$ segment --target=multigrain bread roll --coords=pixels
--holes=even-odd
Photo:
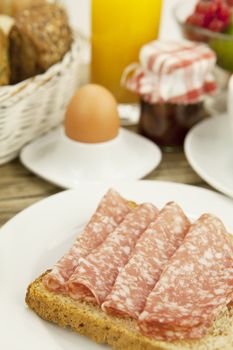
[[[14,16],[19,12],[31,6],[32,5],[45,3],[47,1],[45,0],[0,0],[0,13],[10,15],[10,16]]]
[[[9,84],[9,69],[8,54],[8,50],[7,37],[1,28],[0,29],[0,86],[7,85]]]
[[[68,17],[64,9],[56,4],[47,4],[33,6],[17,15],[15,20],[15,24],[12,29],[10,35],[10,56],[11,78],[11,83],[16,83],[36,75],[43,73],[50,67],[61,60],[70,48],[72,41],[72,32],[68,21]]]
[[[9,57],[8,53],[9,49],[9,34],[14,23],[14,19],[13,18],[6,15],[0,15],[0,85],[8,85],[10,81],[10,76]]]

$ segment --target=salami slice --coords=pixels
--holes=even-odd
[[[160,279],[153,290],[148,297],[146,305],[144,310],[139,317],[139,326],[144,334],[159,339],[171,340],[180,339],[197,339],[205,335],[211,325],[218,314],[232,299],[233,287],[233,247],[227,235],[226,229],[220,220],[212,215],[204,214],[196,223],[192,225],[182,244],[171,259],[162,274]]]
[[[163,208],[155,222],[151,223],[145,232],[141,236],[136,245],[132,256],[129,261],[119,274],[117,278],[114,286],[111,292],[106,299],[102,306],[104,311],[115,316],[138,318],[145,305],[147,297],[159,279],[163,268],[175,251],[181,244],[191,224],[180,207],[172,201]]]
[[[109,190],[102,199],[96,211],[85,228],[81,235],[79,235],[76,241],[67,254],[60,259],[55,265],[50,273],[46,275],[43,281],[45,285],[50,291],[65,292],[65,284],[66,282],[75,270],[81,257],[84,257],[101,244],[111,232],[112,233],[130,211],[129,202],[124,199],[114,190]]]
[[[143,204],[127,215],[123,222],[118,226],[114,232],[110,234],[104,242],[93,252],[85,258],[81,259],[80,263],[75,272],[68,281],[68,288],[70,296],[75,299],[83,299],[87,301],[97,302],[100,306],[110,292],[120,270],[127,262],[133,250],[138,239],[148,226],[158,215],[158,210],[151,204]]]

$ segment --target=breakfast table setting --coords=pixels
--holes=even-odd
[[[233,58],[233,0],[112,0],[0,0],[0,286],[0,348],[8,350],[71,350],[76,349],[99,350],[104,349],[127,350],[231,350],[233,346],[233,220]]]

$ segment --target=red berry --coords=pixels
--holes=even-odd
[[[216,12],[218,6],[217,5],[214,1],[200,1],[196,6],[196,12],[205,14],[212,15],[214,16]]]
[[[204,15],[204,27],[207,28],[209,27],[209,25],[215,17],[215,16],[212,15],[207,13],[207,14]]]
[[[230,1],[233,5],[233,0],[199,0],[196,6],[193,14],[188,18],[187,23],[201,27],[209,29],[216,32],[221,32],[229,25],[231,16],[231,8],[226,1]]]
[[[217,15],[218,19],[224,22],[228,22],[231,15],[231,11],[229,7],[229,6],[223,3],[223,4],[220,5],[217,10]]]
[[[200,27],[204,27],[205,23],[205,16],[202,14],[196,13],[192,15],[187,19],[187,23],[192,25]]]
[[[209,25],[209,29],[212,31],[216,32],[220,32],[223,31],[223,30],[225,27],[224,21],[223,23],[222,21],[215,18]]]
[[[229,6],[233,6],[233,0],[226,0],[226,1]]]

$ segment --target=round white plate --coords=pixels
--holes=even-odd
[[[188,160],[193,169],[208,183],[216,189],[233,198],[233,134],[230,127],[227,115],[221,115],[219,116],[215,116],[200,123],[192,129],[188,134],[185,141],[185,153]]]
[[[112,141],[96,144],[87,144],[72,141],[65,136],[63,128],[59,128],[45,135],[33,142],[25,146],[20,155],[21,162],[32,172],[50,182],[67,189],[76,188],[84,181],[118,181],[135,180],[143,178],[159,165],[162,155],[159,147],[147,139],[134,133],[124,129],[120,129],[119,135]]]
[[[188,216],[196,218],[206,211],[216,214],[223,220],[229,231],[233,233],[233,222],[232,217],[233,201],[214,192],[190,186],[163,182],[137,181],[112,184],[90,184],[82,185],[76,190],[66,191],[48,198],[36,204],[22,212],[5,225],[0,231],[0,345],[0,349],[13,350],[84,350],[95,350],[108,349],[107,347],[95,344],[86,338],[67,330],[62,329],[41,319],[26,307],[24,300],[27,287],[32,281],[48,268],[68,250],[78,233],[90,217],[101,197],[107,190],[110,185],[118,190],[124,196],[138,202],[150,201],[160,208],[167,202],[173,200],[180,204]]]

